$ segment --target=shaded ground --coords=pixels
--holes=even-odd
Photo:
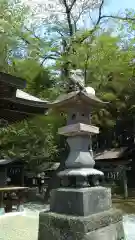
[[[113,201],[113,206],[117,208],[122,210],[124,212],[122,213],[133,214],[135,213],[135,198],[132,197],[126,200],[125,200],[120,197],[116,197],[118,198],[114,198]]]

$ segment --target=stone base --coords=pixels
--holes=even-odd
[[[88,216],[91,214],[93,214],[109,210],[112,206],[111,195],[111,190],[107,188],[101,187],[93,187],[89,188],[80,188],[76,189],[72,188],[64,188],[54,189],[52,192],[51,200],[50,205],[50,211],[62,214],[74,215],[79,216]]]
[[[121,211],[112,209],[109,210],[101,213],[95,214],[85,217],[67,216],[67,215],[52,213],[54,212],[45,212],[40,213],[39,222],[39,231],[38,240],[124,240],[124,233],[122,221],[122,216]]]

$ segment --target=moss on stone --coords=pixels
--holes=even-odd
[[[111,224],[118,223],[116,222],[122,221],[122,214],[120,210],[112,209],[109,210],[101,213],[91,215],[87,217],[83,217],[69,216],[61,214],[59,214],[51,212],[40,213],[39,224],[40,225],[55,229],[64,230],[74,232],[86,233],[92,231],[96,230],[100,228],[105,227]]]

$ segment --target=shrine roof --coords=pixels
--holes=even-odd
[[[0,159],[0,166],[4,166],[9,164],[12,163],[19,163],[23,164],[25,163],[21,160],[16,159],[12,159],[8,158],[9,159]]]
[[[7,84],[15,87],[18,88],[22,89],[26,87],[26,82],[25,80],[15,76],[2,72],[0,72],[0,81],[3,82],[7,83]]]
[[[12,123],[18,121],[22,121],[22,120],[35,115],[44,115],[47,110],[47,108],[46,103],[49,101],[43,100],[42,100],[29,94],[24,91],[21,90],[26,87],[26,81],[20,78],[11,75],[6,73],[0,72],[0,118],[3,119],[9,123]]]
[[[37,172],[41,173],[42,172],[50,170],[56,170],[60,165],[60,163],[58,162],[45,162],[43,163],[37,167]]]
[[[19,89],[17,89],[16,94],[16,98],[24,99],[27,100],[36,102],[45,103],[49,101],[43,100],[42,100],[27,93]]]
[[[35,105],[40,107],[40,106],[44,108],[45,107],[45,103],[47,103],[47,101],[46,100],[42,100],[29,94],[24,91],[20,90],[23,89],[26,87],[26,82],[25,80],[15,76],[2,72],[0,72],[0,82],[2,82],[7,85],[5,85],[5,89],[8,87],[6,86],[11,86],[11,88],[14,87],[15,91],[14,96],[12,95],[11,97],[10,92],[10,91],[5,92],[5,95],[3,94],[2,93],[0,98],[4,100],[10,100],[11,102],[15,102],[15,100],[19,103],[29,105]]]
[[[0,165],[6,165],[13,162],[15,160],[9,159],[0,159]]]
[[[123,157],[123,155],[128,148],[129,147],[122,147],[120,148],[114,148],[106,150],[101,151],[94,154],[94,158],[96,161],[100,160],[98,161],[103,160],[109,160],[113,159],[113,160]]]
[[[11,99],[11,101],[20,103],[21,104],[31,106],[47,109],[46,103],[47,105],[48,101],[46,100],[42,100],[27,93],[19,89],[17,89],[16,92],[16,99]]]

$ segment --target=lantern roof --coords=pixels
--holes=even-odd
[[[87,108],[92,107],[101,107],[105,105],[106,103],[101,100],[93,94],[91,94],[85,91],[76,91],[61,95],[55,100],[56,101],[46,103],[46,105],[48,108],[64,110],[65,109],[74,107],[78,105],[81,105],[85,107],[87,106]]]

